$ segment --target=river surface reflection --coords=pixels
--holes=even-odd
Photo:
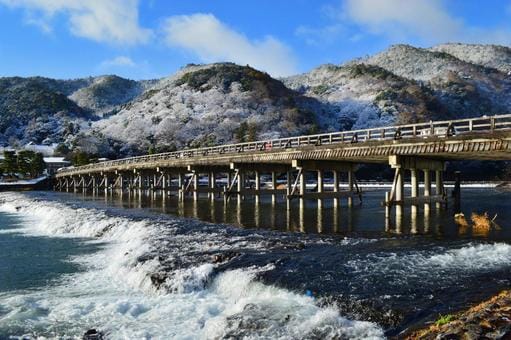
[[[406,208],[400,229],[396,229],[396,225],[392,218],[388,225],[385,218],[385,210],[381,203],[384,197],[384,189],[364,190],[362,203],[355,199],[352,207],[348,206],[346,199],[342,200],[337,207],[333,199],[315,200],[287,200],[283,197],[262,196],[257,198],[248,196],[240,200],[234,197],[228,200],[221,196],[212,197],[202,193],[196,201],[190,195],[182,199],[175,194],[165,194],[161,191],[110,192],[106,194],[102,191],[93,193],[80,192],[75,194],[85,200],[104,201],[107,205],[125,208],[144,209],[186,218],[192,218],[214,223],[223,223],[236,225],[243,228],[259,228],[277,230],[287,232],[351,235],[371,237],[382,237],[386,235],[407,234],[423,234],[441,238],[461,238],[482,237],[494,240],[511,240],[510,222],[511,216],[511,193],[498,191],[494,189],[477,189],[471,188],[462,190],[462,210],[469,221],[472,212],[483,213],[487,211],[491,218],[496,215],[496,221],[499,226],[487,231],[458,227],[454,221],[454,212],[451,201],[447,208],[437,209],[433,206],[428,217],[420,206],[416,221],[411,218],[410,207]]]

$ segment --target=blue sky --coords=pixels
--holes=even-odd
[[[509,46],[511,42],[511,0],[241,0],[0,0],[0,76],[27,76],[38,75],[57,78],[73,78],[104,74],[115,74],[134,79],[146,79],[167,76],[188,63],[206,63],[220,61],[230,61],[264,70],[275,76],[284,76],[307,71],[323,63],[339,63],[380,51],[395,43],[405,43],[425,47],[446,42],[491,43]]]

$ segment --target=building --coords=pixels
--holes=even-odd
[[[56,171],[60,168],[66,167],[71,165],[70,161],[66,161],[64,157],[44,157],[44,161],[47,169],[48,175],[52,175],[56,173]]]
[[[32,151],[38,153],[42,153],[45,157],[49,157],[53,156],[54,153],[57,146],[57,144],[46,145],[42,144],[37,144],[33,142],[30,142],[23,146],[23,150],[27,150]]]

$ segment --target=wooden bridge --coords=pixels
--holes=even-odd
[[[442,179],[446,161],[461,160],[511,160],[511,115],[496,115],[477,118],[422,123],[311,135],[216,146],[128,158],[60,169],[56,175],[55,190],[146,190],[162,190],[170,193],[175,192],[182,197],[189,192],[196,200],[200,193],[206,193],[211,197],[222,194],[226,197],[236,196],[240,199],[253,194],[257,200],[260,195],[284,196],[288,199],[333,199],[337,206],[342,198],[346,198],[349,205],[353,204],[353,197],[362,199],[355,175],[358,165],[365,163],[385,163],[396,169],[392,190],[385,195],[386,213],[390,217],[390,207],[395,206],[396,221],[401,219],[404,205],[411,205],[412,215],[416,214],[419,206],[424,205],[424,212],[428,213],[432,204],[441,207],[447,198]],[[404,171],[410,171],[411,191],[410,197],[404,197]],[[330,173],[334,183],[330,190],[325,190],[324,180],[326,171]],[[306,181],[312,171],[316,174],[312,191]],[[343,178],[347,183],[347,190],[340,190],[340,183]],[[423,178],[424,190],[419,193],[419,176]],[[435,194],[431,191],[433,172],[435,176]],[[270,179],[267,183],[260,180],[266,174]],[[201,185],[203,178],[207,178],[207,185]],[[284,183],[278,184],[281,178],[285,178]]]

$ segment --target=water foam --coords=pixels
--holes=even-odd
[[[94,254],[72,259],[86,267],[86,271],[62,277],[60,284],[37,291],[0,294],[0,308],[6,312],[0,315],[0,329],[11,334],[29,334],[54,337],[79,336],[88,328],[98,328],[107,333],[109,338],[147,338],[214,339],[228,336],[254,338],[293,338],[307,336],[363,338],[383,338],[382,330],[373,323],[349,320],[340,316],[336,308],[318,308],[313,299],[283,289],[262,284],[256,280],[257,273],[271,268],[255,268],[227,271],[213,277],[214,267],[211,263],[200,263],[173,269],[159,289],[152,283],[151,274],[166,271],[165,261],[173,257],[178,258],[185,250],[193,254],[212,246],[225,247],[214,241],[214,233],[205,239],[200,233],[176,234],[179,222],[164,223],[111,216],[100,210],[75,207],[56,202],[35,200],[20,194],[0,194],[0,210],[20,214],[25,217],[23,232],[36,235],[52,235],[58,237],[90,237],[91,242],[106,243],[102,250]],[[244,238],[232,242],[248,243]],[[162,256],[163,248],[172,249]]]
[[[421,282],[421,286],[433,285],[448,287],[453,283],[470,277],[500,270],[504,270],[511,267],[511,245],[499,242],[478,244],[467,243],[457,249],[446,249],[442,247],[435,247],[429,250],[411,251],[400,253],[388,252],[367,254],[361,257],[348,261],[345,265],[353,271],[359,279],[373,280],[374,273],[380,273],[378,280],[384,280],[389,285],[401,286],[405,281],[408,285],[416,281]]]

